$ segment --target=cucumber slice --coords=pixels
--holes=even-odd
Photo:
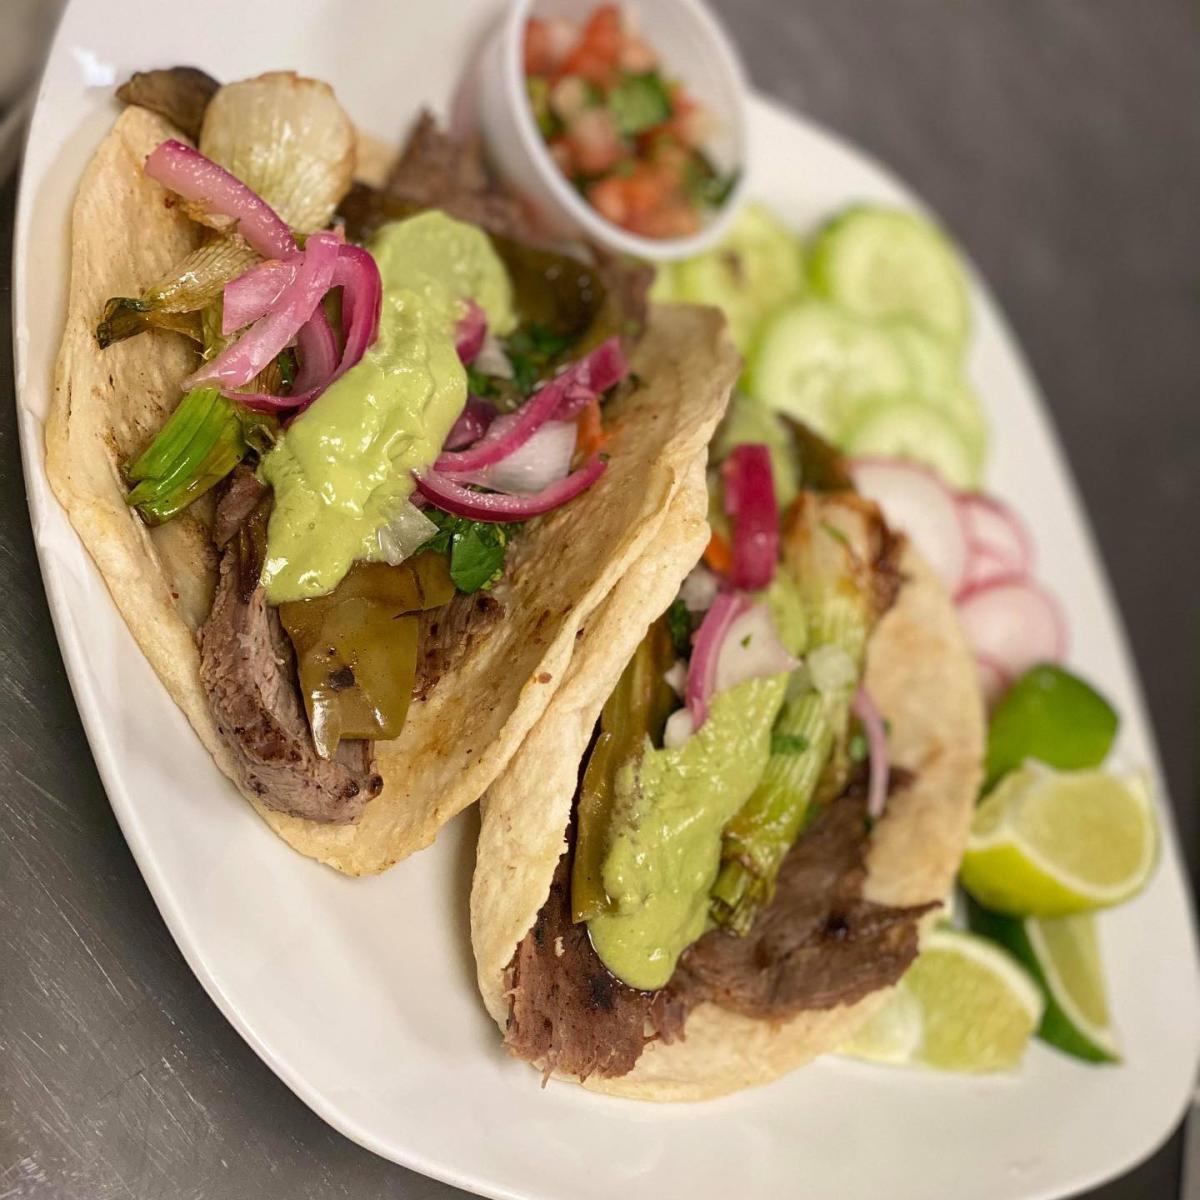
[[[674,299],[717,306],[725,312],[735,343],[746,354],[765,316],[803,291],[805,280],[802,250],[797,236],[762,207],[751,205],[745,207],[723,242],[712,251],[674,265]]]
[[[888,322],[886,326],[908,361],[912,373],[915,392],[923,396],[933,396],[959,389],[963,380],[957,352],[947,344],[945,340],[930,332],[927,327],[911,319],[900,319]]]
[[[965,273],[953,245],[934,224],[913,212],[866,206],[850,209],[819,231],[811,247],[809,271],[814,290],[860,316],[877,319],[899,317],[915,319],[946,339],[956,352],[961,351],[969,326],[969,299]]]
[[[857,414],[847,429],[841,446],[850,457],[880,456],[902,458],[922,463],[932,468],[950,484],[962,488],[975,486],[978,469],[976,457],[958,425],[947,415],[918,400],[884,400],[868,405]]]
[[[948,416],[958,428],[971,454],[976,480],[981,475],[987,448],[987,427],[981,403],[976,393],[964,379],[956,358],[944,340],[932,334],[924,327],[910,320],[889,322],[887,328],[905,354],[913,376],[913,399],[918,399]]]
[[[814,431],[829,440],[837,442],[848,418],[866,401],[877,397],[909,395],[913,380],[905,357],[885,328],[857,318],[826,304],[800,301],[779,311],[765,324],[749,368],[747,386],[752,396],[767,406],[808,424]]]

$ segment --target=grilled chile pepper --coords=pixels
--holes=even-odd
[[[319,598],[280,604],[279,616],[295,647],[300,685],[318,754],[332,758],[341,739],[388,740],[400,736],[413,692],[417,659],[418,620],[414,613],[446,605],[456,593],[444,554],[425,552],[397,566],[358,562],[331,593]]]
[[[584,922],[609,909],[610,901],[603,884],[601,869],[607,852],[619,771],[639,760],[648,737],[653,744],[660,744],[665,723],[676,704],[674,693],[663,677],[677,658],[665,616],[652,624],[603,708],[599,723],[599,732],[583,773],[576,815],[576,834],[572,881],[573,921]]]

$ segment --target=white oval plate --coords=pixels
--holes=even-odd
[[[58,636],[91,746],[118,819],[165,920],[195,973],[221,1010],[274,1071],[315,1111],[355,1141],[406,1166],[489,1196],[553,1200],[830,1196],[920,1200],[1052,1196],[1102,1180],[1149,1153],[1179,1118],[1194,1078],[1200,1007],[1194,937],[1169,807],[1160,805],[1165,844],[1160,869],[1145,894],[1101,922],[1113,1000],[1127,1059],[1120,1068],[1089,1069],[1035,1044],[1019,1076],[977,1080],[908,1073],[828,1058],[766,1088],[707,1105],[661,1108],[605,1099],[559,1083],[542,1090],[536,1072],[506,1057],[476,995],[465,925],[475,817],[467,813],[431,848],[381,878],[352,882],[295,855],[277,841],[217,771],[137,650],[45,480],[42,431],[65,304],[70,200],[87,159],[115,116],[110,84],[141,68],[191,62],[226,80],[285,65],[330,80],[360,126],[398,142],[420,103],[445,108],[455,75],[492,10],[487,0],[432,5],[379,0],[294,0],[286,6],[218,0],[190,7],[182,20],[156,0],[75,0],[59,30],[33,118],[17,221],[14,300],[20,428],[32,520]],[[994,304],[979,288],[970,372],[987,402],[995,432],[992,482],[1035,526],[1041,573],[1070,613],[1074,662],[1115,699],[1123,715],[1122,752],[1153,766],[1155,753],[1118,619],[1078,501],[1037,391]],[[757,99],[751,110],[753,190],[800,228],[854,200],[912,201],[912,196],[870,159],[814,126]]]

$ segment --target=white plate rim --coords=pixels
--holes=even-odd
[[[39,531],[45,516],[46,497],[27,483],[43,474],[41,437],[21,399],[28,377],[22,314],[30,267],[28,238],[34,189],[23,177],[15,224],[13,316],[18,405],[21,413],[21,450],[33,526],[53,621],[78,708],[103,781],[119,823],[167,925],[192,970],[225,1017],[275,1073],[316,1113],[351,1139],[378,1154],[447,1183],[497,1196],[516,1197],[526,1193],[489,1186],[487,1181],[411,1151],[399,1157],[394,1146],[350,1118],[276,1053],[269,1039],[245,1021],[197,945],[171,880],[160,873],[153,847],[146,840],[97,700],[82,674],[74,666],[85,654],[72,618],[68,584],[53,558],[46,556]],[[1039,413],[1056,454],[1062,476],[1070,488],[1078,528],[1084,531],[1089,555],[1099,561],[1091,531],[1044,404],[1019,347],[986,284],[976,278],[980,301],[998,323],[1005,346],[1032,394],[1039,399]],[[912,194],[888,169],[849,141],[756,95],[752,107],[778,120],[792,122],[862,160],[903,194]],[[1115,1166],[1110,1163],[1090,1177],[1073,1179],[1066,1186],[1087,1186],[1109,1177],[1151,1153],[1157,1143],[1140,1148]],[[1169,810],[1164,823],[1164,864],[1180,870],[1178,839]],[[1134,673],[1134,694],[1130,697],[1138,717],[1144,720],[1144,706]],[[40,130],[39,112],[35,111],[29,134],[31,142]],[[1190,911],[1185,914],[1195,958],[1195,930]],[[1124,660],[1131,661],[1123,631],[1119,625]],[[1176,1115],[1186,1107],[1187,1094],[1180,1096]],[[1105,578],[1105,596],[1111,602],[1112,594]],[[1162,1139],[1170,1132],[1173,1121],[1162,1129]]]

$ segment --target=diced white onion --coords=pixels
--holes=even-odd
[[[800,664],[787,651],[780,641],[767,604],[759,603],[751,607],[731,624],[720,650],[716,670],[714,694],[724,692],[747,680],[781,674],[795,669]]]
[[[437,532],[437,527],[423,512],[405,499],[388,512],[386,522],[378,528],[376,536],[380,560],[397,566],[409,557]]]
[[[489,329],[472,364],[473,368],[481,374],[496,378],[513,379],[513,367],[498,339]]]
[[[671,714],[665,725],[663,737],[663,746],[667,749],[674,749],[684,744],[692,735],[695,728],[694,721],[688,709],[684,707]]]
[[[701,563],[695,566],[682,583],[679,594],[689,612],[694,613],[704,613],[710,607],[717,594],[719,587],[718,576]]]
[[[471,480],[497,491],[513,495],[534,495],[567,476],[575,447],[577,428],[574,422],[547,421],[521,446],[507,457],[472,475]]]
[[[816,690],[824,694],[857,687],[858,673],[854,661],[846,651],[840,646],[830,644],[818,647],[808,654],[806,661],[809,674]]]
[[[675,662],[663,675],[664,681],[682,698],[686,695],[687,672],[687,664],[681,659]]]

